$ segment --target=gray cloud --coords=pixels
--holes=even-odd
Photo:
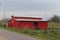
[[[45,10],[51,7],[55,7],[53,6],[56,5],[55,1],[51,1],[43,0],[7,0],[2,2],[2,7],[7,7],[5,8],[10,9],[23,10]],[[54,3],[55,3],[55,4],[54,5]]]

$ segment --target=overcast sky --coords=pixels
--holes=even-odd
[[[55,15],[59,15],[60,17],[60,0],[0,0],[1,5],[0,6],[0,18],[1,20],[4,16],[3,15],[5,12],[5,17],[8,18],[10,18],[12,15],[17,16],[30,16],[37,17],[41,17],[45,19],[49,19],[48,18],[53,16],[55,13]]]

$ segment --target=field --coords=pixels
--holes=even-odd
[[[54,30],[60,32],[60,23],[49,22],[48,24],[50,29],[50,30]]]
[[[31,30],[23,29],[25,30],[20,30],[13,28],[15,29],[12,29],[8,27],[2,27],[4,26],[0,27],[6,30],[12,31],[18,33],[26,34],[30,36],[35,37],[42,40],[60,40],[60,23],[56,23],[50,22],[48,24],[50,29],[48,30]],[[3,24],[3,23],[2,22],[2,24]]]
[[[48,24],[50,29],[51,28],[53,27],[54,28],[60,28],[60,23],[49,22]]]

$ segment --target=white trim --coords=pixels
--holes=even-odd
[[[16,19],[14,20],[21,21],[41,21],[43,20],[39,20],[31,19]]]

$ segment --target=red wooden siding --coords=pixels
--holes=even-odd
[[[18,22],[16,26],[17,26],[21,29],[34,29],[34,23],[32,22]]]
[[[34,22],[21,22],[15,21],[13,24],[12,21],[10,21],[9,24],[10,28],[14,28],[23,29],[34,29]]]
[[[13,28],[13,24],[11,19],[8,24],[9,27],[12,28]]]
[[[39,22],[38,23],[38,28],[41,29],[48,29],[48,22],[46,21],[41,21]]]

